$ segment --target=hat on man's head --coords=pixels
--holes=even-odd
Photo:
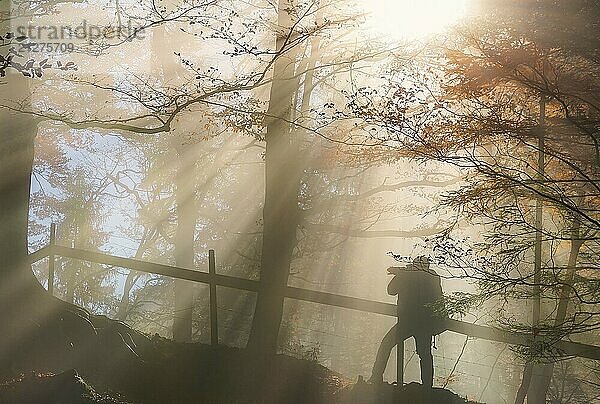
[[[405,267],[388,267],[387,271],[389,275],[396,275],[400,272],[408,270],[428,270],[430,262],[428,256],[422,255],[417,257],[409,264]]]

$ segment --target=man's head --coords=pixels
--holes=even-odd
[[[428,270],[430,264],[429,259],[428,257],[423,255],[418,257],[413,260],[413,264],[417,270]]]
[[[428,257],[424,256],[420,256],[416,258],[411,263],[407,265],[406,270],[413,271],[428,271],[429,269],[430,263]]]

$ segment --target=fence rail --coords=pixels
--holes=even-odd
[[[209,250],[209,272],[204,272],[192,269],[115,256],[104,253],[66,247],[56,244],[56,230],[53,226],[49,245],[29,255],[31,263],[49,257],[49,272],[48,289],[52,293],[54,282],[54,259],[58,256],[129,269],[145,273],[156,274],[209,285],[210,295],[210,309],[211,343],[214,345],[218,344],[218,329],[216,287],[218,286],[260,293],[262,285],[260,281],[229,276],[216,273],[215,255],[214,250]],[[393,304],[295,287],[287,286],[285,290],[286,298],[394,317],[397,317],[397,306]],[[532,342],[531,335],[507,331],[492,327],[478,325],[453,319],[445,319],[445,330],[472,337],[515,345],[526,345]],[[555,343],[554,347],[569,356],[600,360],[600,347],[576,342],[562,340]],[[398,383],[402,383],[403,350],[398,348]]]

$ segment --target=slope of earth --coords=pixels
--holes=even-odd
[[[401,389],[385,384],[375,386],[361,382],[355,385],[349,380],[317,363],[281,355],[266,357],[244,350],[222,346],[177,343],[160,337],[149,338],[125,325],[102,316],[92,316],[70,306],[52,318],[28,319],[28,337],[13,342],[12,364],[10,368],[4,364],[0,368],[4,383],[0,383],[0,403],[38,404],[120,403],[125,402],[145,404],[238,403],[283,403],[287,404],[352,403],[411,403],[428,402],[444,404],[466,403],[446,390],[434,390],[430,399],[422,399],[419,385],[409,385]],[[123,395],[100,395],[97,391],[118,392]]]
[[[397,403],[417,404],[421,403],[464,404],[469,403],[446,389],[435,389],[427,395],[422,390],[421,385],[413,383],[400,389],[390,384],[371,385],[360,380],[356,384],[314,362],[278,355],[272,363],[267,365],[246,351],[227,347],[215,347],[199,344],[182,344],[155,337],[151,341],[152,349],[146,348],[144,362],[134,367],[120,367],[118,362],[110,367],[110,361],[96,364],[102,371],[95,369],[81,370],[81,376],[74,370],[68,370],[61,373],[28,373],[0,384],[0,403],[14,404],[115,404],[138,403],[143,404],[228,403],[286,403],[378,404]],[[121,393],[100,394],[95,391],[117,391]]]
[[[22,374],[15,378],[0,384],[0,403],[9,404],[42,404],[46,403],[83,404],[128,404],[119,394],[99,394],[78,375],[76,371],[72,370],[57,374],[50,373],[46,374],[31,372],[26,374]]]

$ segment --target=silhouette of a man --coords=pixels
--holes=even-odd
[[[423,256],[417,258],[405,268],[393,267],[388,268],[388,273],[395,275],[388,285],[388,294],[398,296],[398,322],[384,337],[378,350],[370,381],[374,383],[382,382],[385,369],[392,350],[398,341],[403,341],[411,336],[415,337],[417,353],[420,359],[421,377],[423,386],[429,388],[433,386],[433,359],[431,348],[433,336],[444,331],[442,315],[434,312],[432,305],[443,297],[440,278],[434,271],[429,270],[429,261],[427,257]]]

